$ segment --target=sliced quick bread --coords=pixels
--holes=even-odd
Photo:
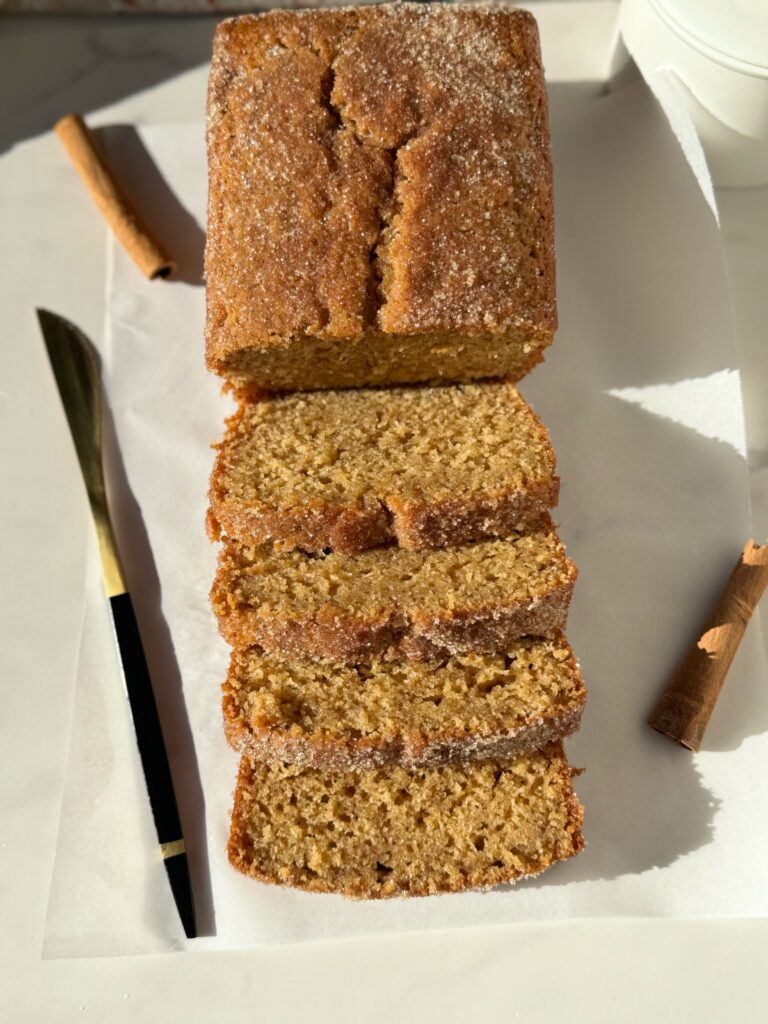
[[[579,724],[587,690],[568,642],[562,637],[552,640],[521,640],[500,655],[465,654],[438,661],[377,661],[367,665],[347,665],[316,661],[285,661],[252,648],[234,652],[223,691],[225,730],[232,746],[260,760],[286,762],[333,770],[377,767],[396,763],[413,767],[513,757],[573,733]]]
[[[420,769],[394,767],[334,773],[294,765],[264,764],[242,758],[235,796],[228,851],[233,867],[262,881],[359,898],[414,896],[488,888],[536,874],[582,850],[582,809],[572,789],[572,772],[558,743],[511,761]]]
[[[509,536],[542,516],[557,503],[560,482],[555,474],[555,457],[547,432],[511,382],[376,390],[322,391],[271,397],[242,404],[228,423],[211,479],[209,528],[215,538],[222,534],[247,545],[271,542],[284,549],[358,551],[392,541],[411,549],[463,544],[486,538]]]
[[[466,652],[503,653],[515,639],[526,635],[552,637],[563,631],[576,574],[550,521],[546,520],[530,532],[507,540],[486,541],[458,548],[418,551],[389,547],[348,555],[336,552],[312,557],[299,552],[279,553],[269,546],[223,545],[211,597],[222,635],[236,648],[258,645],[266,651],[296,657],[316,657],[339,661],[366,660],[379,657],[431,658]]]

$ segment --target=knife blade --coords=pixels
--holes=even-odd
[[[109,510],[103,472],[102,447],[101,384],[97,357],[89,341],[77,327],[59,315],[38,308],[37,313],[47,352],[68,422],[88,495],[100,554],[104,586],[110,609],[123,680],[128,698],[143,770],[160,849],[175,902],[186,936],[195,937],[197,933],[189,868],[169,763],[151,680],[130,595],[127,590]]]

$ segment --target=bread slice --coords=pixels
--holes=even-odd
[[[270,546],[245,547],[229,543],[222,547],[211,597],[222,635],[235,648],[258,645],[266,651],[287,656],[366,661],[379,657],[433,658],[465,652],[493,653],[506,651],[514,639],[528,635],[551,637],[563,631],[576,574],[550,521],[546,520],[531,531],[507,540],[486,541],[465,547],[412,552],[398,547],[380,548],[349,556],[337,552],[312,557],[299,552],[277,553]]]
[[[236,869],[261,881],[358,898],[413,896],[487,888],[542,872],[556,862],[577,854],[583,847],[581,807],[572,789],[572,771],[559,744],[511,761],[412,770],[399,766],[352,772],[331,773],[293,765],[263,764],[242,758],[236,790],[228,850],[230,862]]]
[[[547,432],[511,383],[506,383],[300,393],[245,403],[229,421],[212,476],[210,492],[212,532],[248,544],[275,542],[281,549],[334,550],[351,553],[394,540],[410,549],[464,544],[485,538],[507,536],[546,513],[557,502],[559,481],[555,474],[555,457]]]
[[[287,390],[497,377],[518,379],[540,360],[556,328],[552,181],[546,92],[536,24],[530,13],[501,6],[398,3],[331,11],[276,11],[224,21],[217,29],[209,84],[207,134],[209,176],[206,354],[208,367],[237,386]]]
[[[501,655],[462,655],[440,661],[375,662],[370,665],[341,665],[316,661],[287,662],[263,654],[255,648],[234,652],[222,693],[226,734],[232,746],[259,760],[285,762],[332,770],[348,770],[394,764],[415,767],[513,757],[566,736],[578,728],[586,693],[582,677],[568,642],[562,637],[552,640],[522,640]]]

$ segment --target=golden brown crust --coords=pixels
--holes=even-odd
[[[463,545],[494,537],[507,537],[540,519],[542,515],[558,504],[560,480],[554,475],[548,479],[528,486],[523,490],[511,490],[506,493],[485,497],[473,496],[429,504],[409,504],[390,498],[387,505],[393,517],[392,536],[401,546],[411,549],[423,549]]]
[[[528,13],[501,7],[398,4],[335,11],[275,12],[225,21],[216,33],[208,102],[209,226],[206,255],[208,367],[241,383],[251,380],[272,388],[319,387],[502,375],[518,377],[539,360],[556,327],[551,173],[546,98],[535,23]]]
[[[234,717],[226,695],[223,702],[225,736],[232,749],[258,762],[295,764],[327,771],[347,771],[376,768],[395,764],[410,768],[431,768],[449,764],[461,765],[479,761],[503,761],[542,747],[577,732],[581,718],[581,710],[574,710],[539,721],[531,721],[522,733],[500,734],[470,741],[463,735],[444,734],[433,738],[428,745],[421,746],[421,736],[406,736],[401,740],[377,744],[363,739],[348,739],[340,743],[329,741],[323,742],[307,737],[256,735],[243,728],[242,720]]]
[[[405,658],[426,659],[467,652],[495,653],[503,650],[517,639],[527,636],[552,637],[564,631],[577,571],[565,567],[563,580],[549,592],[528,602],[520,601],[503,607],[485,608],[476,612],[456,611],[436,617],[413,613],[409,633],[400,639],[400,647]]]
[[[259,646],[269,652],[289,657],[318,658],[339,661],[364,660],[387,656],[409,656],[404,649],[405,624],[394,614],[374,620],[356,621],[352,616],[336,615],[323,616],[322,611],[313,617],[271,618],[260,616],[255,609],[243,607],[233,610],[225,605],[228,588],[225,580],[220,574],[215,580],[211,597],[222,637],[235,648]]]
[[[337,893],[355,899],[411,897],[489,888],[541,873],[555,863],[578,854],[585,845],[582,833],[583,810],[572,788],[573,770],[567,765],[560,744],[554,744],[537,756],[550,760],[545,770],[550,796],[533,799],[545,804],[529,822],[517,822],[513,829],[499,805],[492,805],[485,793],[479,798],[488,802],[483,829],[490,824],[513,847],[523,834],[526,847],[532,843],[539,848],[535,856],[512,854],[499,863],[460,852],[447,828],[441,847],[441,832],[432,829],[427,849],[415,851],[429,859],[420,872],[382,871],[377,861],[376,870],[365,872],[323,856],[325,843],[313,829],[320,805],[315,802],[303,804],[301,792],[292,790],[289,774],[282,787],[284,801],[294,800],[310,833],[302,844],[295,844],[290,860],[281,861],[268,838],[279,821],[263,825],[260,833],[254,833],[251,823],[255,801],[269,798],[263,789],[272,774],[280,775],[282,766],[260,766],[246,757],[241,758],[227,852],[232,867],[264,883],[285,885],[311,892]],[[382,860],[396,859],[418,825],[417,818],[409,831],[407,812],[404,820],[386,832],[377,831]],[[416,770],[408,782],[406,770],[394,769],[399,785],[406,784],[411,794],[416,794],[430,772],[450,771],[458,779],[461,769]],[[513,762],[500,762],[494,770],[500,780],[517,765]],[[336,794],[347,779],[330,776],[329,791]],[[369,805],[365,801],[357,805],[358,818],[365,821]],[[344,842],[345,826],[338,823],[335,843]],[[367,775],[354,772],[347,775],[353,784]],[[455,816],[460,806],[454,795],[452,802]],[[489,769],[467,768],[468,774]],[[313,769],[298,769],[299,777]],[[352,811],[353,801],[344,805]]]

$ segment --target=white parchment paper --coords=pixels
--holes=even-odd
[[[648,90],[639,84],[587,102],[563,84],[551,90],[561,328],[544,364],[522,383],[522,391],[551,430],[563,483],[558,517],[569,552],[581,570],[568,628],[591,691],[583,727],[567,746],[572,762],[587,769],[576,785],[586,809],[587,848],[581,856],[529,882],[487,893],[370,904],[264,886],[236,874],[226,863],[225,847],[236,760],[222,737],[218,690],[228,658],[206,601],[216,557],[203,532],[210,449],[231,406],[203,368],[200,261],[206,196],[202,127],[147,129],[138,140],[118,132],[109,140],[113,155],[141,174],[145,145],[165,180],[144,193],[156,197],[155,221],[180,244],[182,281],[148,284],[119,249],[111,249],[109,320],[101,352],[115,435],[112,490],[121,542],[169,737],[203,928],[213,934],[195,944],[220,948],[418,929],[615,915],[742,916],[768,913],[768,826],[762,781],[768,776],[768,695],[763,647],[754,623],[737,657],[701,753],[692,757],[643,724],[662,684],[699,625],[750,532],[740,393],[716,222],[668,125]],[[96,955],[179,948],[184,945],[157,857],[128,715],[119,687],[94,563],[57,860],[54,871],[45,945],[46,956]]]

